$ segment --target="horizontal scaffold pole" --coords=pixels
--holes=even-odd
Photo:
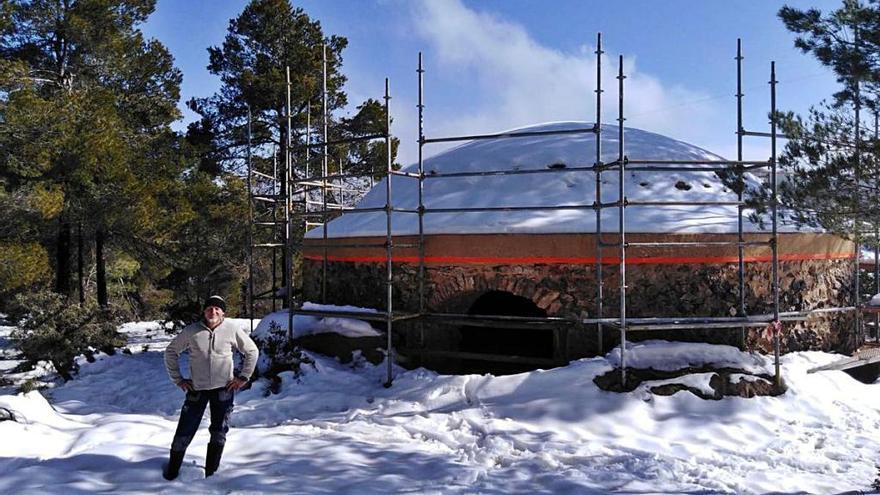
[[[464,141],[493,139],[516,138],[574,134],[586,134],[599,132],[596,126],[588,129],[573,129],[545,131],[529,131],[489,134],[460,136],[445,137],[439,138],[426,138],[422,139],[422,144]]]
[[[255,170],[251,170],[250,173],[253,175],[259,176],[268,179],[268,180],[277,181],[278,179],[274,176],[260,172]]]
[[[560,366],[561,362],[554,359],[523,356],[480,353],[457,351],[431,350],[429,349],[401,349],[401,353],[413,352],[428,356],[442,358],[465,359],[490,362],[496,362],[549,367]]]
[[[594,205],[580,205],[526,206],[512,206],[506,207],[502,206],[494,207],[471,207],[449,208],[425,208],[424,214],[450,213],[482,212],[505,211],[526,211],[559,210],[576,210],[580,209],[584,210],[598,207]]]
[[[406,172],[402,171],[395,170],[390,172],[393,175],[405,177],[415,178],[417,179],[421,178],[421,175],[417,173]]]
[[[340,249],[383,248],[387,247],[386,243],[359,243],[337,244],[327,243],[307,244],[303,243],[301,244],[295,244],[294,247],[322,248],[333,249]],[[392,248],[415,248],[419,247],[419,243],[392,243]]]
[[[310,185],[323,184],[317,181],[325,181],[347,179],[359,179],[368,178],[374,174],[367,172],[363,173],[340,174],[311,177],[292,181],[292,183],[296,185],[306,183]],[[326,187],[332,187],[329,183]]]
[[[561,324],[576,324],[581,320],[558,317],[532,317],[505,315],[489,315],[471,314],[449,313],[424,313],[422,316],[428,319],[450,319],[469,322],[472,321],[494,321],[508,323],[516,322],[523,323],[546,324],[550,325]]]
[[[743,136],[754,137],[761,137],[772,138],[774,137],[782,139],[789,139],[789,136],[780,133],[772,134],[774,133],[753,131],[742,130],[738,133]]]
[[[496,170],[468,172],[451,172],[447,173],[431,172],[425,175],[425,179],[446,178],[479,177],[504,176],[529,175],[533,174],[578,172],[576,171],[590,172],[594,172],[596,167],[592,166],[573,167],[563,166],[556,168],[547,167],[549,168],[536,169],[514,170]]]
[[[307,179],[294,181],[294,185],[307,186],[297,190],[297,193],[320,189],[339,189],[347,191],[356,191],[357,189],[347,186],[329,183],[319,182],[315,182],[311,179]]]
[[[742,326],[753,327],[762,327],[776,320],[776,315],[772,314],[755,315],[734,317],[689,317],[627,318],[627,329],[650,330],[690,329],[713,328],[733,328]],[[780,312],[777,318],[781,321],[803,321],[809,318],[824,314],[850,312],[857,310],[853,305],[848,307],[821,308],[809,310],[784,312]],[[602,321],[610,326],[616,326],[615,320]],[[594,320],[584,319],[585,324]]]
[[[334,140],[330,140],[323,142],[318,142],[309,144],[301,145],[301,147],[316,148],[321,148],[325,146],[329,146],[341,144],[346,144],[358,142],[382,139],[388,137],[384,134],[377,134],[362,136]]]
[[[709,246],[770,246],[771,240],[765,241],[681,241],[659,242],[626,242],[627,247],[664,247]],[[600,243],[604,247],[620,246],[616,242],[609,246],[604,243]]]
[[[656,201],[634,200],[626,200],[626,206],[650,206],[654,207],[673,206],[745,206],[745,202],[735,201]]]
[[[659,165],[725,165],[729,166],[742,165],[769,165],[767,160],[760,161],[754,160],[681,160],[635,159],[626,159],[627,165],[648,165],[654,164]],[[689,168],[677,168],[676,170],[693,170]],[[633,170],[628,166],[626,170]]]

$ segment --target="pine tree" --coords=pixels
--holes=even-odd
[[[780,202],[796,224],[821,228],[846,236],[854,236],[856,215],[861,218],[860,230],[874,230],[880,223],[880,211],[873,200],[880,185],[880,178],[877,158],[878,145],[872,131],[874,119],[869,116],[869,111],[876,111],[880,84],[880,8],[875,1],[866,6],[855,0],[845,0],[839,9],[825,14],[816,9],[800,10],[786,6],[779,11],[779,16],[789,30],[797,34],[795,46],[833,70],[841,87],[829,100],[815,105],[805,117],[789,112],[776,114],[782,132],[790,138],[779,158],[779,169],[785,175],[779,186]],[[767,187],[760,191],[755,191],[758,201],[766,206],[769,202]],[[860,134],[856,136],[856,111],[860,117]]]
[[[154,0],[13,0],[3,4],[8,22],[0,24],[0,55],[5,65],[1,94],[0,174],[7,190],[35,187],[38,183],[62,196],[62,207],[51,220],[57,224],[54,244],[56,291],[71,295],[71,254],[74,226],[81,225],[93,236],[99,272],[103,272],[104,246],[124,247],[133,244],[156,223],[155,195],[181,172],[162,150],[173,137],[168,124],[178,117],[177,105],[181,76],[168,52],[158,41],[145,39],[137,26],[145,21],[156,5]],[[99,301],[106,306],[106,279],[98,277]]]
[[[817,9],[800,10],[787,6],[781,8],[778,15],[788,29],[797,35],[794,45],[805,53],[813,55],[819,62],[833,70],[842,88],[833,95],[834,106],[851,105],[858,100],[873,107],[880,88],[880,8],[875,0],[869,1],[869,5],[862,5],[861,0],[843,0],[841,8],[826,14]]]
[[[294,129],[304,129],[306,124],[306,109],[310,103],[313,117],[321,114],[322,46],[326,45],[328,74],[328,109],[332,111],[347,105],[347,95],[341,90],[347,78],[341,73],[342,51],[347,45],[347,39],[335,35],[325,39],[319,22],[313,21],[300,9],[293,9],[288,0],[252,0],[238,17],[230,21],[228,32],[222,46],[209,48],[209,71],[220,77],[223,85],[218,93],[210,97],[190,100],[187,104],[203,118],[191,127],[192,134],[210,135],[219,160],[229,170],[240,169],[248,141],[247,134],[248,108],[252,117],[252,142],[255,149],[277,147],[283,156],[286,149],[286,68],[290,67],[291,85],[291,115]]]
[[[327,76],[327,111],[330,116],[330,139],[334,140],[384,132],[384,109],[378,101],[370,99],[359,106],[354,117],[338,119],[333,115],[348,104],[348,100],[343,88],[346,78],[342,71],[342,53],[348,42],[344,37],[324,35],[319,21],[313,21],[301,8],[294,9],[287,0],[252,0],[237,18],[231,20],[223,46],[209,48],[209,71],[221,78],[222,86],[218,93],[210,97],[189,100],[188,106],[201,116],[201,120],[191,125],[189,135],[191,142],[211,145],[202,164],[204,171],[242,171],[248,144],[248,114],[252,123],[251,148],[265,155],[275,149],[281,157],[285,156],[287,123],[286,109],[287,87],[286,69],[290,68],[291,92],[291,138],[295,147],[305,144],[306,128],[310,116],[313,136],[319,135],[322,124],[323,53],[326,46]],[[347,162],[364,162],[384,144],[374,143],[334,149],[331,164],[343,159]],[[301,160],[302,150],[297,148],[295,159]]]
[[[209,48],[209,71],[221,78],[222,88],[212,97],[190,100],[187,105],[202,117],[200,121],[191,125],[188,131],[188,141],[203,152],[199,165],[200,170],[215,174],[226,172],[243,173],[248,152],[248,115],[251,122],[250,150],[255,164],[266,164],[270,174],[273,160],[283,164],[287,153],[287,67],[290,72],[290,129],[294,178],[303,178],[307,165],[304,161],[307,123],[311,123],[311,136],[320,136],[322,132],[323,97],[323,57],[326,49],[327,77],[327,112],[330,117],[328,140],[384,133],[385,127],[385,108],[376,100],[368,100],[358,107],[356,116],[340,117],[336,114],[348,104],[343,87],[347,79],[342,72],[342,53],[348,42],[344,37],[325,35],[319,22],[311,19],[302,9],[292,7],[288,0],[251,0],[238,17],[231,20],[222,46]],[[329,172],[334,173],[344,166],[346,173],[384,172],[386,166],[385,143],[379,141],[333,146],[328,151]],[[312,149],[311,176],[320,169],[318,151]],[[264,183],[254,186],[272,194]],[[392,140],[392,153],[396,153],[398,143]],[[342,198],[332,197],[330,202],[338,202]],[[281,283],[286,285],[286,272]]]
[[[174,239],[162,253],[167,259],[168,270],[156,279],[155,289],[169,291],[174,294],[173,300],[167,301],[166,317],[175,322],[189,322],[201,313],[201,304],[208,295],[221,294],[227,298],[227,314],[234,316],[243,304],[239,295],[247,274],[246,254],[247,244],[247,195],[244,179],[228,173],[221,181],[210,174],[193,169],[177,186],[179,191],[175,196]]]

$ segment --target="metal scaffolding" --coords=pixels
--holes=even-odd
[[[392,341],[392,322],[407,319],[407,315],[395,314],[392,307],[393,285],[393,267],[391,262],[395,248],[410,246],[394,244],[392,226],[392,212],[408,211],[391,206],[391,176],[400,174],[393,169],[392,157],[391,110],[390,82],[386,77],[384,98],[385,124],[383,133],[330,140],[329,136],[330,120],[327,101],[327,57],[325,46],[323,50],[322,113],[322,135],[319,141],[313,142],[311,131],[311,108],[309,104],[306,131],[306,142],[303,148],[305,171],[304,177],[291,180],[295,198],[300,200],[299,208],[292,204],[288,206],[292,220],[300,223],[304,233],[315,228],[321,228],[321,241],[319,246],[322,252],[321,275],[321,303],[327,303],[328,258],[330,249],[384,247],[388,261],[384,281],[387,305],[383,314],[367,314],[356,312],[303,310],[294,299],[290,299],[288,329],[292,338],[294,315],[353,317],[364,320],[384,322],[387,339],[386,351],[387,371],[386,387],[391,385],[394,356]],[[336,172],[331,173],[329,163],[331,146],[342,145],[371,140],[384,140],[386,148],[386,204],[383,208],[354,209],[345,204],[344,197],[346,191],[354,191],[346,185],[346,180],[359,179],[367,175],[372,185],[374,170],[367,174],[345,173],[340,163]],[[381,211],[386,213],[386,243],[361,243],[333,244],[329,242],[328,224],[334,216],[344,211],[351,215]],[[310,165],[313,149],[320,149],[321,167],[317,174],[313,174]],[[340,195],[331,202],[331,191],[336,191]],[[291,287],[294,278],[291,274]]]
[[[254,315],[256,301],[265,300],[271,302],[272,311],[276,310],[278,301],[282,299],[280,288],[286,285],[286,274],[290,272],[284,268],[289,246],[289,189],[284,185],[289,183],[286,176],[289,166],[281,171],[286,177],[279,176],[277,154],[273,151],[272,170],[262,170],[254,163],[252,149],[252,114],[248,106],[247,115],[247,138],[248,142],[246,158],[249,221],[247,259],[248,273],[246,304],[249,315]],[[258,251],[263,258],[263,252],[269,257],[271,268],[271,285],[267,288],[257,289],[254,281],[255,255]],[[279,270],[283,276],[279,286],[278,275]],[[277,259],[279,252],[283,253],[281,260]],[[251,318],[251,330],[253,330],[253,318]]]
[[[385,386],[392,385],[392,365],[395,353],[392,338],[392,323],[409,320],[417,322],[420,344],[424,339],[423,322],[430,320],[497,328],[557,328],[561,326],[584,328],[595,325],[599,352],[604,352],[604,333],[606,328],[619,330],[621,358],[620,371],[621,383],[626,384],[626,331],[694,329],[739,329],[744,342],[746,328],[769,327],[773,332],[774,362],[777,385],[781,383],[779,330],[783,321],[801,321],[815,314],[859,311],[858,274],[855,279],[856,297],[855,306],[791,312],[780,312],[778,234],[777,146],[777,123],[775,62],[770,66],[770,133],[748,131],[743,127],[742,50],[741,41],[737,40],[737,113],[737,156],[735,160],[632,160],[627,157],[624,132],[625,112],[625,80],[623,55],[618,58],[618,142],[617,159],[610,163],[602,163],[602,36],[598,34],[596,52],[596,119],[592,128],[513,132],[428,138],[424,128],[424,66],[421,52],[418,59],[418,173],[395,171],[392,163],[391,100],[389,79],[385,80],[384,110],[386,119],[384,133],[330,141],[328,131],[326,48],[324,54],[322,141],[312,143],[310,106],[304,151],[306,174],[300,178],[293,177],[290,120],[290,79],[288,70],[288,102],[287,154],[285,158],[284,190],[277,193],[276,199],[285,201],[283,245],[273,244],[266,246],[285,248],[287,300],[290,330],[294,314],[356,318],[385,323],[387,372]],[[428,312],[425,300],[425,215],[446,213],[541,211],[562,210],[593,210],[596,220],[596,296],[595,318],[523,317],[504,315],[470,315]],[[737,246],[738,298],[736,316],[708,317],[632,318],[627,313],[627,249],[634,247],[643,248],[717,246]],[[289,240],[293,221],[299,221],[306,230],[321,226],[323,236],[320,244],[309,244],[322,250],[321,302],[326,303],[329,249],[385,247],[385,309],[384,313],[366,314],[357,312],[304,310],[296,304],[293,294],[294,280],[291,263],[295,244]],[[596,152],[593,166],[521,170],[494,170],[478,172],[433,173],[426,175],[424,169],[424,147],[431,144],[493,139],[504,139],[586,133],[594,134]],[[595,196],[592,202],[561,206],[518,206],[426,208],[424,189],[425,181],[456,177],[493,177],[561,172],[593,173],[595,177]],[[741,184],[747,171],[765,169],[770,178],[770,197],[771,231],[767,241],[746,241],[743,212],[749,208],[739,187],[737,201],[631,201],[626,198],[626,172],[639,171],[667,172],[684,170],[702,172],[733,171]],[[737,241],[651,242],[632,242],[627,240],[626,211],[633,207],[705,206],[737,206]],[[328,146],[382,138],[386,144],[385,207],[350,209],[339,199],[335,204],[328,201],[330,189],[345,190],[345,180],[361,177],[367,174],[330,173],[328,165]],[[745,251],[746,246],[768,246],[771,251],[772,313],[758,315],[747,315],[745,293]],[[384,211],[386,217],[385,242],[329,243],[327,223],[342,210],[349,215]],[[395,248],[418,248],[418,308],[417,312],[394,311],[392,303],[394,293],[393,272]],[[605,277],[603,270],[603,248],[616,248],[619,253],[619,316],[605,317]],[[392,180],[394,176],[418,181],[418,205],[416,209],[394,207],[392,200]],[[395,243],[392,222],[393,212],[418,215],[418,234],[416,243]],[[763,161],[743,160],[743,140],[747,137],[764,137],[770,139],[770,158]],[[529,360],[520,357],[432,350],[435,355],[521,363]],[[617,201],[603,202],[602,173],[614,173],[618,175],[618,196]],[[602,214],[603,210],[617,210],[618,232],[603,231]],[[309,167],[311,149],[320,149],[323,156],[320,175],[313,176]],[[251,310],[253,314],[253,281],[249,281]],[[878,260],[874,284],[880,283],[880,264]],[[313,191],[320,192],[320,202],[310,198]],[[856,272],[858,273],[858,242],[856,238]],[[292,202],[299,197],[302,203],[298,209]],[[277,173],[268,179],[278,182]],[[257,195],[252,195],[251,208]],[[252,226],[263,225],[253,220]],[[249,160],[249,181],[252,173]],[[604,240],[611,234],[613,241]]]

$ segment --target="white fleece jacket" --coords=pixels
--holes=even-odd
[[[239,326],[225,320],[212,331],[202,321],[188,325],[171,342],[165,350],[164,359],[168,375],[174,383],[179,385],[183,379],[179,367],[179,355],[187,349],[190,353],[190,375],[195,390],[206,390],[224,387],[233,377],[233,349],[243,353],[244,359],[240,376],[250,378],[254,372],[259,352],[254,342]]]

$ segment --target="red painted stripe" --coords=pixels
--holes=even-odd
[[[596,257],[497,257],[437,256],[425,256],[425,262],[431,264],[595,264],[597,260]],[[705,264],[738,263],[738,256],[669,256],[667,257],[632,257],[627,259],[626,265],[651,264]],[[818,253],[814,254],[791,254],[779,255],[778,260],[783,261],[829,260],[854,259],[854,253]],[[386,256],[327,256],[328,261],[341,262],[382,263],[386,261]],[[396,263],[419,263],[419,256],[393,256],[392,261]],[[744,256],[744,262],[767,262],[772,261],[772,255]],[[603,257],[602,262],[609,265],[619,264],[620,257]],[[321,261],[324,257],[316,255],[303,255],[306,260]]]

